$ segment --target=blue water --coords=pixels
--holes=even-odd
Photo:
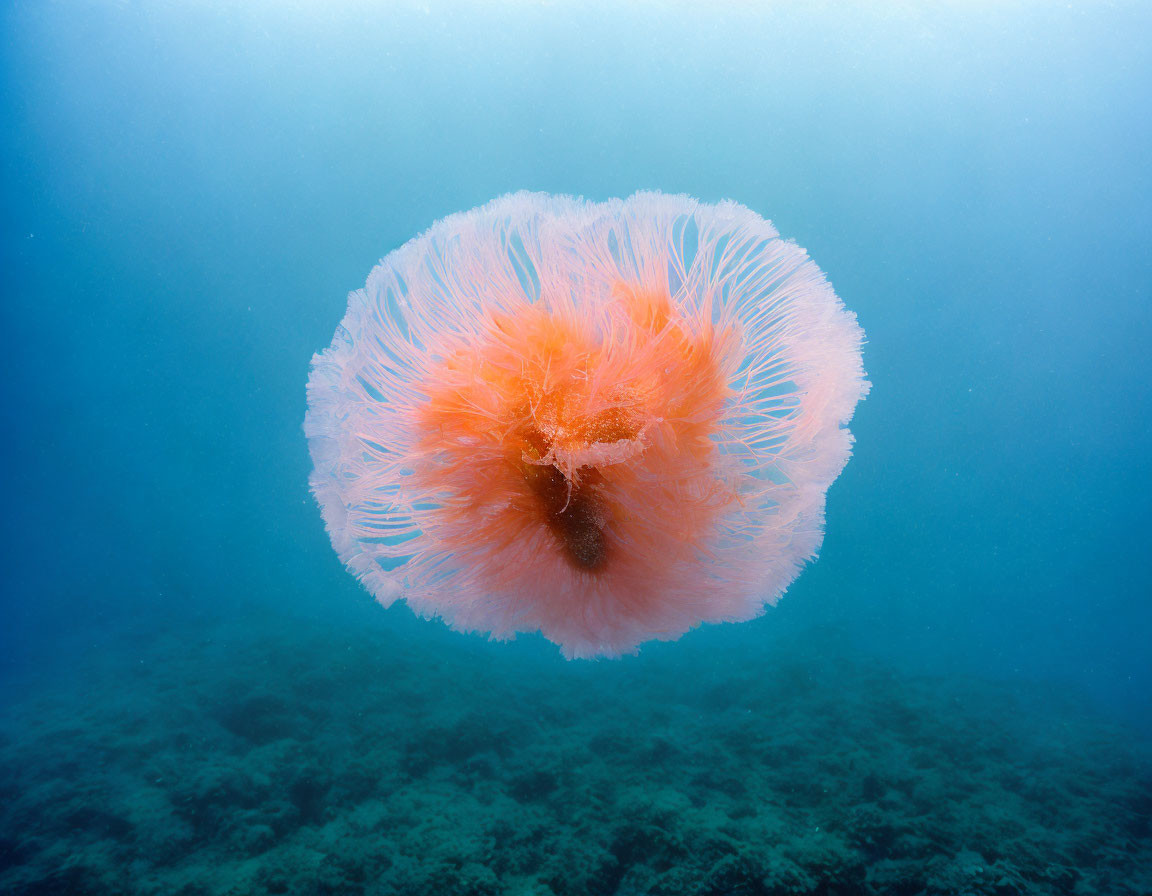
[[[1150,840],[1147,751],[1152,737],[1152,385],[1152,8],[1143,3],[754,4],[401,4],[45,3],[16,0],[0,10],[0,311],[5,342],[0,624],[0,887],[17,892],[362,892],[588,893],[758,892],[1146,892]],[[704,628],[620,662],[568,664],[539,637],[498,645],[376,606],[336,560],[307,487],[309,460],[301,429],[310,356],[328,344],[347,300],[379,258],[443,216],[520,188],[606,199],[647,188],[743,202],[809,251],[864,327],[871,393],[854,418],[855,454],[829,494],[826,544],[777,609],[750,624]],[[933,790],[906,812],[891,801],[933,770],[947,781],[963,755],[1028,776],[1058,766],[1048,788],[1017,789],[1000,773],[984,804],[1034,819],[1036,854],[989,854],[1008,834],[989,816]],[[752,807],[731,809],[716,856],[617,831],[596,856],[564,860],[594,871],[565,885],[539,864],[606,829],[587,801],[693,844],[713,822],[691,814],[735,800],[737,776]],[[805,743],[799,777],[827,772],[849,796],[834,806],[794,795],[772,816],[779,743]],[[863,805],[905,820],[866,848],[841,831],[842,854],[801,834],[822,817],[857,818]],[[1099,775],[1077,816],[1097,839],[1054,845],[1042,823],[1089,768]],[[212,778],[197,791],[123,779],[146,760]],[[339,742],[366,777],[281,782],[275,769],[335,767]],[[825,765],[848,750],[839,733],[911,773]],[[389,834],[387,868],[351,830],[424,830],[419,842]],[[635,776],[622,785],[589,757],[614,750]],[[490,808],[464,818],[442,814],[464,792]],[[755,852],[766,841],[797,845],[786,861]],[[907,735],[915,763],[880,737]],[[247,783],[230,789],[216,781],[243,765]],[[167,853],[145,838],[170,821]],[[323,854],[340,868],[331,874],[300,857]],[[967,811],[985,827],[944,824]],[[551,844],[535,859],[523,842]]]

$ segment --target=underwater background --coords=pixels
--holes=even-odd
[[[1152,6],[1144,3],[508,3],[270,4],[11,0],[0,9],[0,261],[4,496],[0,606],[0,892],[16,894],[912,894],[1152,893],[1152,164]],[[377,605],[337,561],[306,483],[311,464],[302,431],[307,371],[374,263],[439,218],[521,188],[605,199],[648,188],[745,203],[809,251],[868,334],[863,358],[873,389],[854,417],[855,455],[829,492],[825,546],[777,607],[749,624],[705,627],[618,661],[568,662],[538,635],[499,644]]]

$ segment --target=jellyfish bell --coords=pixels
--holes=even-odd
[[[852,440],[846,425],[868,388],[861,362],[862,331],[803,249],[780,238],[770,223],[736,203],[703,204],[688,197],[648,193],[602,203],[521,192],[446,218],[384,259],[354,294],[331,346],[313,358],[305,426],[314,465],[310,481],[338,556],[384,606],[403,598],[417,613],[499,639],[538,630],[571,657],[618,656],[651,639],[674,639],[700,623],[750,620],[775,602],[822,543],[826,490],[847,462]]]

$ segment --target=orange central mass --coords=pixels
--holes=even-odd
[[[719,361],[732,340],[719,337],[710,324],[700,333],[675,314],[668,296],[641,292],[621,285],[594,319],[575,310],[553,312],[538,304],[495,318],[481,340],[456,340],[441,353],[442,363],[428,379],[419,422],[423,436],[416,473],[425,487],[447,497],[441,502],[443,522],[478,548],[497,546],[535,526],[544,525],[572,569],[598,575],[612,566],[621,531],[630,521],[677,509],[656,507],[676,494],[656,484],[662,474],[682,481],[686,471],[706,471],[715,449],[712,440],[727,393]]]

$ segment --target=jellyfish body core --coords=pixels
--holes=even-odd
[[[456,515],[453,541],[480,554],[486,545],[500,542],[508,523],[507,514],[486,515],[485,508],[502,504],[530,526],[543,525],[554,537],[552,548],[575,570],[591,575],[607,574],[611,564],[625,562],[629,538],[674,544],[686,533],[668,533],[668,518],[689,512],[701,534],[708,532],[719,504],[737,498],[735,493],[698,496],[659,486],[659,479],[686,481],[707,474],[717,451],[710,437],[717,431],[727,387],[720,368],[725,340],[716,340],[709,322],[701,335],[673,312],[669,296],[637,293],[621,282],[596,317],[556,314],[529,304],[514,317],[501,315],[477,342],[452,346],[448,361],[435,368],[423,389],[430,400],[419,411],[423,433],[419,454],[427,460],[416,468],[428,488],[448,480],[460,504],[444,512]]]
[[[780,239],[769,223],[733,202],[710,207],[685,197],[649,193],[601,204],[538,194],[517,194],[445,220],[386,258],[349,302],[348,313],[331,347],[314,359],[305,425],[315,465],[311,481],[337,553],[384,605],[403,597],[418,612],[500,638],[539,629],[569,656],[618,655],[649,639],[672,639],[701,622],[749,619],[775,601],[820,544],[825,490],[847,461],[851,440],[844,426],[866,388],[860,358],[861,330],[801,249]]]

